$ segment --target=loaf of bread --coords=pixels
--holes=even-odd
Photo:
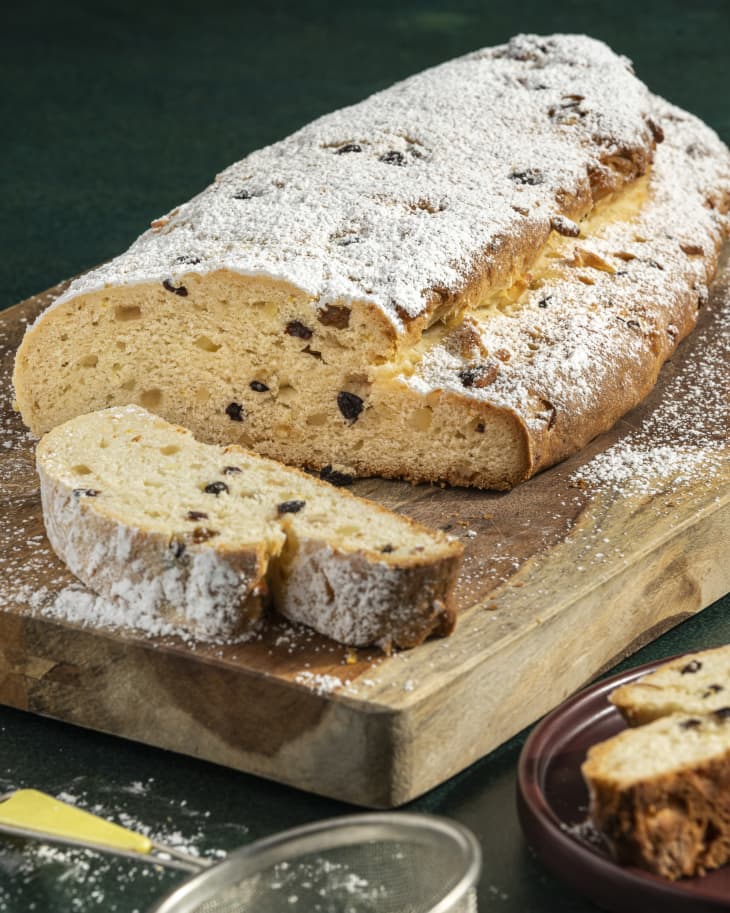
[[[319,469],[330,464],[353,473],[506,489],[577,450],[639,401],[652,387],[662,364],[693,326],[726,233],[730,190],[730,154],[713,132],[695,118],[654,97],[632,74],[630,63],[601,43],[582,36],[523,36],[428,70],[349,108],[333,113],[226,169],[203,193],[159,219],[124,254],[73,282],[28,331],[17,355],[13,384],[23,420],[38,435],[73,416],[115,404],[138,403],[213,443],[237,443],[288,463]]]
[[[409,647],[434,634],[449,634],[455,621],[451,598],[462,550],[459,543],[327,483],[232,445],[224,447],[200,443],[186,430],[172,425],[137,406],[128,405],[77,417],[50,431],[37,446],[37,463],[47,535],[56,553],[88,587],[119,605],[125,623],[154,629],[154,620],[177,626],[201,639],[218,640],[245,635],[256,628],[266,605],[271,602],[281,614],[346,644]]]
[[[730,707],[726,706],[708,714],[673,714],[636,728],[625,730],[614,737],[591,748],[582,769],[590,794],[590,819],[609,842],[619,862],[640,866],[669,879],[703,874],[730,861]]]
[[[730,704],[730,644],[722,647],[686,655],[662,665],[654,672],[614,690],[609,698],[630,725],[640,725],[673,713],[699,714],[720,709]]]

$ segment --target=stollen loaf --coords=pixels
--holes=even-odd
[[[240,638],[256,630],[266,608],[271,605],[290,620],[304,623],[341,642],[356,646],[377,644],[385,649],[414,646],[432,634],[449,634],[455,621],[451,596],[463,548],[458,542],[301,472],[231,445],[224,447],[199,443],[188,430],[175,426],[137,406],[131,404],[77,417],[55,428],[41,439],[36,453],[46,531],[52,547],[83,583],[118,606],[123,624],[151,629],[169,624],[204,641]]]
[[[572,35],[524,36],[428,70],[349,108],[330,114],[226,169],[203,193],[157,220],[124,254],[75,281],[30,328],[17,354],[14,379],[17,402],[26,423],[37,435],[76,415],[113,405],[138,403],[212,443],[237,443],[284,462],[319,469],[332,464],[353,473],[506,489],[577,450],[648,394],[664,361],[695,323],[725,235],[730,197],[730,154],[712,131],[696,119],[652,95],[633,74],[630,63],[596,40]]]

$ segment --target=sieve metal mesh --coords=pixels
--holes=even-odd
[[[161,913],[333,913],[476,913],[475,881],[479,870],[479,852],[471,836],[460,842],[453,835],[460,835],[458,827],[424,816],[405,815],[393,816],[380,815],[376,835],[363,830],[362,821],[369,816],[355,816],[347,820],[360,822],[350,834],[336,818],[336,837],[320,828],[312,839],[293,840],[289,850],[285,839],[279,842],[274,853],[264,853],[258,865],[251,865],[251,854],[241,851],[245,872],[236,871],[235,859],[228,860],[229,871],[224,875],[211,871],[195,878],[202,883],[198,891],[181,891],[176,903],[175,892],[157,910]],[[382,819],[393,817],[399,825],[391,832]],[[440,831],[427,829],[435,820],[439,822]],[[206,891],[205,880],[211,881]]]

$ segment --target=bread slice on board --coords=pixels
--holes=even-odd
[[[119,606],[119,623],[154,630],[155,618],[164,626],[172,623],[202,639],[217,640],[244,635],[256,629],[269,602],[285,616],[346,644],[410,647],[433,634],[449,634],[455,621],[451,597],[462,552],[462,545],[379,506],[234,445],[224,447],[199,443],[188,430],[172,425],[137,406],[116,407],[72,419],[45,435],[36,449],[46,532],[54,550],[84,584]]]
[[[713,132],[698,120],[651,95],[624,58],[584,35],[526,36],[429,69],[350,108],[332,113],[231,166],[199,195],[156,221],[127,252],[75,281],[28,332],[17,355],[14,384],[23,420],[38,435],[73,416],[115,404],[138,403],[213,443],[237,443],[288,463],[318,468],[333,464],[357,473],[505,489],[574,452],[636,404],[652,387],[662,364],[693,326],[728,226],[724,214],[730,204],[730,154]]]
[[[686,655],[662,665],[655,671],[635,681],[615,689],[609,698],[630,725],[637,726],[676,712],[695,714],[717,710],[730,705],[730,644],[720,647]]]
[[[713,712],[693,715],[674,714],[623,732],[591,748],[582,769],[590,794],[590,819],[609,842],[618,860],[623,863],[637,865],[670,879],[699,875],[730,861],[730,705]]]

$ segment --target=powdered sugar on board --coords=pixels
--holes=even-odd
[[[657,494],[676,490],[700,478],[709,481],[730,464],[730,312],[730,295],[727,273],[721,281],[726,295],[717,297],[720,306],[711,325],[698,331],[690,343],[699,357],[680,361],[667,386],[662,400],[641,425],[622,438],[620,442],[600,453],[572,475],[572,481],[598,490],[609,490],[624,496]]]
[[[352,107],[325,116],[278,143],[255,152],[227,169],[201,194],[160,219],[121,256],[77,280],[60,300],[111,285],[156,281],[176,284],[185,273],[205,274],[223,268],[250,275],[266,275],[288,281],[312,297],[319,307],[335,300],[366,300],[379,306],[397,328],[402,325],[401,315],[418,316],[436,294],[458,291],[485,256],[493,260],[503,252],[514,263],[524,239],[548,236],[552,217],[574,198],[591,198],[590,184],[618,186],[632,169],[641,172],[650,158],[656,129],[650,117],[650,98],[645,86],[632,75],[629,62],[602,43],[584,36],[558,35],[543,38],[529,34],[512,39],[507,45],[481,50],[412,77]]]

